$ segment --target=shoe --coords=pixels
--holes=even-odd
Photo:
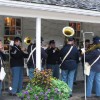
[[[12,96],[12,93],[9,93],[9,96]]]
[[[12,96],[17,96],[17,94],[12,94]]]
[[[9,96],[17,96],[17,94],[9,93]]]
[[[94,98],[100,98],[100,96],[94,96]]]
[[[94,97],[90,97],[86,96],[86,98],[92,98]],[[84,96],[80,98],[85,98],[85,96]]]
[[[96,94],[95,91],[92,91],[92,94]]]
[[[75,83],[74,81],[74,85],[77,85],[76,81]]]

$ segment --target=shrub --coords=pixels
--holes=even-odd
[[[25,90],[24,90],[20,93],[18,93],[18,96],[21,98],[23,98],[23,100],[68,100],[69,94],[71,90],[70,89],[67,84],[60,80],[56,79],[52,77],[52,73],[51,70],[47,70],[47,69],[42,71],[36,70],[34,72],[34,77],[28,84]]]

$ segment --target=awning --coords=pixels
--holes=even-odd
[[[100,12],[88,10],[85,10],[73,8],[64,7],[49,5],[42,4],[38,4],[23,2],[14,1],[6,0],[8,1],[0,0],[0,15],[12,16],[27,17],[36,17],[34,18],[39,17],[45,19],[63,20],[74,21],[85,22],[96,23],[100,23]]]

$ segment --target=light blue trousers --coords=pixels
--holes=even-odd
[[[22,90],[23,80],[23,72],[24,68],[19,66],[20,67],[13,67],[12,70],[12,89],[11,93],[15,94],[21,91]]]
[[[0,80],[0,97],[2,94],[2,82]]]
[[[66,70],[62,70],[61,73],[61,77],[62,81],[66,82],[70,88],[72,91],[73,90],[73,85],[75,72],[76,68],[75,70],[70,70],[72,71]],[[72,94],[72,92],[71,90],[70,94]]]
[[[34,68],[29,68],[29,77],[30,81],[34,76],[34,72],[33,74],[34,71]]]
[[[59,79],[59,65],[58,64],[52,65],[54,64],[47,64],[47,69],[51,69],[53,74],[53,77],[57,77],[55,78]]]
[[[95,81],[95,88],[96,96],[100,96],[100,71],[99,73],[92,71],[90,71],[90,74],[87,78],[87,83],[86,96],[89,97],[91,96],[93,85],[93,81]]]
[[[33,67],[29,68],[29,79],[31,80],[34,76],[34,69],[36,69],[32,66]],[[43,68],[45,67],[41,67],[41,70],[45,70]]]

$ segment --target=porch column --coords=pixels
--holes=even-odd
[[[39,70],[41,70],[41,18],[36,18],[36,68]]]

